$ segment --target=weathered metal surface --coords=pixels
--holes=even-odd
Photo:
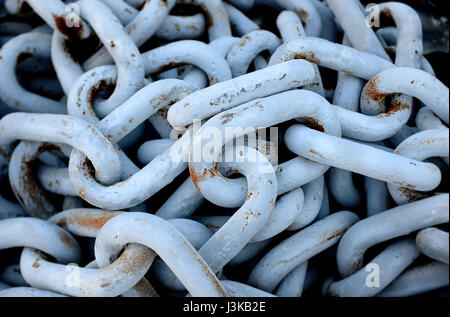
[[[7,257],[0,256],[0,296],[111,296],[134,297],[181,296],[233,296],[256,297],[316,295],[333,296],[411,296],[448,286],[448,194],[446,189],[449,158],[449,91],[435,56],[426,53],[440,50],[449,33],[428,35],[431,20],[436,31],[445,23],[427,18],[417,7],[395,1],[364,6],[357,0],[82,0],[76,1],[0,0],[0,249],[19,248],[19,253],[4,251]],[[375,255],[375,247],[385,248]]]

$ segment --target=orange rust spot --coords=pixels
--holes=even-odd
[[[186,65],[186,63],[182,62],[169,62],[169,63],[162,65],[159,69],[154,72],[154,74],[159,74],[166,71],[177,67]]]
[[[310,149],[309,152],[322,158],[323,159],[325,159],[320,153],[312,149]]]
[[[209,170],[205,168],[202,172],[202,174],[201,175],[197,175],[194,170],[193,167],[189,166],[189,169],[192,180],[197,189],[201,192],[198,186],[198,183],[203,180],[205,179],[209,172],[209,174],[213,177],[217,176],[221,176],[221,175],[217,167],[217,162],[213,163],[213,167],[210,169]]]
[[[198,185],[199,179],[199,178],[195,172],[194,168],[190,165],[189,166],[189,170],[191,178],[198,191],[201,192]]]
[[[237,169],[231,168],[226,171],[226,175],[228,175],[239,174],[239,170]]]
[[[106,79],[108,80],[102,80],[100,81],[95,85],[90,88],[87,95],[87,101],[90,107],[91,107],[91,111],[93,112],[94,102],[99,93],[107,89],[111,88],[114,84],[112,80]]]
[[[330,233],[325,235],[325,241],[323,242],[326,242],[338,237],[347,229],[344,228],[340,228],[340,229],[333,231]]]
[[[247,43],[251,41],[251,37],[247,35],[245,35],[240,41],[238,45],[242,47],[246,45]]]
[[[77,246],[76,245],[73,239],[68,234],[63,231],[60,231],[58,234],[60,239],[63,243],[64,244],[69,247],[73,249]]]
[[[57,223],[56,221],[56,225],[57,225],[61,227],[66,228],[67,226],[67,219],[65,218],[60,219]]]
[[[294,11],[296,12],[301,19],[307,19],[309,16],[308,12],[307,12],[303,9],[295,9]]]
[[[407,188],[413,185],[408,185],[408,187],[400,187],[400,191],[402,195],[406,197],[409,201],[415,201],[427,198],[432,196],[432,193],[420,192]],[[414,186],[410,188],[415,188],[415,186]]]
[[[35,261],[32,265],[33,268],[39,268],[40,266],[39,262],[38,264],[38,259],[36,260]]]
[[[213,163],[213,167],[209,170],[209,172],[212,178],[213,177],[214,177],[220,174],[219,170],[217,168],[217,163]]]
[[[376,102],[381,103],[383,103],[385,99],[388,94],[379,92],[378,88],[379,82],[379,80],[377,76],[376,76],[369,80],[365,89],[368,96]]]
[[[386,113],[383,113],[376,116],[379,117],[387,117],[392,115],[399,111],[406,109],[410,109],[410,105],[406,104],[403,103],[398,101],[394,101],[388,109]]]
[[[304,118],[308,123],[308,125],[312,128],[321,132],[325,132],[324,127],[320,124],[318,119],[311,117],[304,117]]]
[[[84,191],[85,190],[81,189],[78,191],[78,195],[82,198],[86,200],[87,200],[87,196]]]
[[[89,217],[91,216],[76,215],[76,214],[72,216],[68,219],[61,219],[57,224],[60,226],[65,227],[69,224],[75,224],[80,226],[84,228],[89,228],[97,230],[100,230],[103,225],[112,218],[119,214],[111,212],[110,213],[106,213],[99,216]]]
[[[316,64],[320,64],[320,60],[317,59],[314,52],[306,52],[304,53],[298,53],[294,54],[293,59],[304,59],[311,62]]]
[[[147,265],[151,258],[153,257],[154,253],[151,249],[142,245],[133,245],[133,249],[138,248],[139,249],[132,253],[133,256],[129,256],[132,250],[126,250],[131,247],[129,244],[124,251],[115,262],[117,262],[120,272],[126,274],[124,275],[129,275],[134,274],[135,271]]]

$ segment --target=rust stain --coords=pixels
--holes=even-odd
[[[195,186],[200,193],[201,193],[201,192],[198,185],[199,179],[199,178],[195,172],[194,168],[190,165],[189,166],[189,170],[191,178]]]
[[[78,191],[78,195],[85,200],[87,200],[87,196],[82,188]]]
[[[62,151],[58,146],[48,143],[43,143],[34,154],[31,158],[27,159],[23,158],[21,164],[21,183],[23,187],[23,190],[15,190],[16,193],[23,205],[28,205],[32,204],[35,208],[35,216],[45,218],[51,214],[49,213],[53,212],[45,207],[49,205],[49,203],[45,196],[44,192],[38,184],[31,167],[31,163],[43,152],[46,150],[50,150],[52,149]]]
[[[205,226],[211,229],[216,230],[220,229],[220,227],[210,223],[206,223]]]
[[[428,139],[420,141],[420,144],[431,144],[437,142],[444,142],[447,140],[444,138],[428,138]]]
[[[312,149],[311,149],[308,151],[314,155],[316,155],[322,158],[323,159],[325,159],[325,157],[324,157],[318,152]]]
[[[233,118],[235,114],[232,112],[228,113],[226,113],[221,115],[222,120],[222,124],[225,124],[231,121]]]
[[[392,61],[395,61],[396,57],[396,52],[393,48],[389,47],[387,47],[386,46],[385,51],[388,55]]]
[[[93,113],[94,102],[99,93],[114,86],[114,82],[112,80],[106,79],[108,80],[102,80],[100,81],[95,85],[90,88],[87,95],[87,101]]]
[[[303,20],[308,18],[309,16],[308,12],[307,12],[303,9],[299,8],[301,9],[295,9],[294,12],[297,13],[298,16]]]
[[[427,198],[432,196],[432,193],[421,192],[413,190],[407,187],[400,187],[400,189],[399,189],[402,195],[406,197],[410,202],[419,200]]]
[[[149,248],[141,245],[139,248],[139,252],[134,252],[132,257],[128,256],[128,252],[123,252],[116,261],[119,265],[119,271],[124,274],[129,276],[130,275],[135,274],[136,270],[145,266],[153,256],[154,252]],[[130,246],[125,247],[129,248]]]
[[[202,2],[199,2],[198,4],[204,12],[206,24],[208,29],[212,28],[214,25],[214,20],[212,15],[209,11],[207,6]]]
[[[196,250],[193,249],[187,242],[183,242],[183,247],[185,247],[192,255],[195,261],[199,263],[201,267],[202,270],[215,287],[215,288],[220,294],[220,295],[224,297],[228,297],[228,295],[214,273],[212,272],[210,268],[199,255]]]
[[[168,106],[166,106],[157,111],[157,115],[162,118],[165,119],[167,119],[168,113],[170,107]]]
[[[388,109],[386,113],[383,113],[376,116],[377,117],[387,117],[392,115],[399,111],[406,109],[410,109],[411,106],[398,101],[394,101]]]
[[[76,247],[75,241],[74,241],[72,237],[67,234],[66,232],[62,231],[61,230],[58,234],[60,239],[63,243],[64,244],[72,249],[75,249]]]
[[[184,62],[169,62],[163,65],[159,68],[152,74],[159,74],[166,71],[177,67],[186,65],[186,63]]]
[[[312,128],[321,132],[325,132],[324,126],[320,124],[318,119],[311,117],[303,117],[308,123],[308,125]]]
[[[314,52],[305,52],[303,53],[296,53],[293,55],[293,59],[304,59],[311,62],[316,64],[320,64],[320,60],[317,59]]]
[[[241,38],[240,42],[237,44],[242,47],[243,47],[249,42],[251,42],[251,37],[247,35],[245,35],[245,36]]]
[[[103,225],[112,218],[118,215],[118,213],[112,212],[102,214],[101,216],[94,216],[94,217],[83,215],[78,215],[76,214],[71,216],[67,219],[63,218],[57,222],[57,225],[63,227],[67,228],[67,226],[71,224],[75,224],[80,226],[84,228],[88,228],[96,230],[100,230]]]
[[[368,81],[366,88],[366,92],[368,96],[376,102],[380,103],[384,103],[385,99],[388,94],[386,93],[379,92],[378,88],[379,84],[379,80],[378,76],[374,76],[373,78]]]
[[[322,235],[322,239],[315,245],[309,248],[303,250],[298,254],[288,259],[283,259],[275,263],[272,267],[275,267],[281,264],[283,264],[288,263],[293,261],[312,250],[332,240],[333,239],[340,237],[347,229],[345,226],[344,228],[340,228],[332,231],[330,232],[326,232]]]
[[[65,38],[69,40],[74,39],[82,39],[83,31],[83,27],[82,23],[79,27],[70,27],[67,25],[65,17],[52,14],[56,27]]]

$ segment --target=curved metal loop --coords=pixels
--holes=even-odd
[[[280,39],[271,32],[263,30],[257,30],[249,33],[242,37],[231,49],[227,56],[227,61],[231,69],[233,77],[237,77],[246,74],[249,67],[254,58],[260,54],[261,52],[268,51],[271,56],[281,43]]]
[[[231,71],[227,61],[208,45],[200,41],[188,40],[184,40],[171,43],[151,50],[142,54],[146,74],[155,74],[174,67],[187,64],[191,64],[197,66],[207,74],[210,85],[226,80],[231,79]]]
[[[142,9],[138,12],[132,12],[133,19],[126,24],[125,31],[138,47],[139,47],[152,37],[164,23],[170,11],[175,6],[175,0],[170,0],[166,1],[162,0],[158,0],[154,1],[144,1]],[[102,48],[89,58],[83,63],[83,68],[87,70],[114,62],[108,51],[107,46]],[[106,5],[110,5],[110,1],[104,1]],[[120,12],[126,12],[126,10],[120,10]]]
[[[274,207],[277,193],[277,182],[274,169],[268,160],[263,154],[256,150],[248,147],[236,146],[235,148],[237,157],[235,161],[225,163],[227,167],[236,170],[247,178],[248,193],[246,201],[222,227],[200,248],[199,253],[205,260],[215,273],[224,267],[262,228],[269,218]],[[239,234],[230,234],[233,232],[239,232]]]
[[[76,3],[80,8],[80,15],[88,21],[114,60],[117,68],[117,83],[114,91],[108,99],[100,101],[96,106],[96,110],[101,116],[105,116],[130,97],[138,90],[144,86],[144,69],[143,60],[139,51],[136,45],[126,32],[121,24],[107,6],[98,0],[81,0]]]
[[[369,80],[363,90],[361,97],[361,108],[366,107],[366,113],[369,109],[373,109],[375,114],[385,110],[385,98],[390,94],[397,93],[401,93],[418,98],[446,123],[449,123],[449,89],[443,83],[433,76],[428,73],[421,70],[405,67],[395,67],[381,72]],[[396,107],[405,107],[400,104]]]
[[[351,275],[361,268],[364,254],[367,249],[374,245],[387,240],[405,235],[417,230],[449,221],[449,198],[448,194],[443,194],[393,208],[360,221],[349,229],[344,235],[339,244],[337,252],[337,261],[340,274],[344,277]]]
[[[420,265],[405,271],[393,282],[376,296],[381,297],[401,297],[412,296],[424,293],[441,288],[448,285],[449,266],[445,264],[437,262],[433,262],[428,264]]]
[[[95,169],[95,173],[98,180],[106,184],[116,182],[120,176],[121,170],[118,154],[107,138],[94,127],[83,120],[70,116],[65,115],[45,114],[12,113],[4,117],[0,120],[0,152],[4,157],[8,158],[12,150],[12,143],[17,140],[40,141],[55,143],[65,143],[86,154]]]
[[[308,36],[315,37],[320,37],[322,30],[322,20],[320,14],[316,8],[310,0],[276,0],[276,3],[282,7],[288,10],[294,11],[302,20],[303,26]]]
[[[257,99],[221,113],[213,117],[204,124],[192,143],[192,148],[196,155],[201,155],[201,146],[203,136],[207,138],[209,133],[217,130],[219,135],[224,137],[219,140],[215,141],[214,150],[219,150],[218,141],[225,145],[235,137],[239,137],[249,132],[248,127],[254,127],[253,130],[268,127],[295,118],[301,117],[319,129],[332,135],[340,136],[340,127],[334,119],[334,113],[326,100],[315,93],[297,90],[282,93],[261,99]],[[211,162],[197,162],[191,156],[190,171],[194,183],[204,197],[212,202],[221,206],[234,207],[242,205],[246,195],[242,196],[242,180],[231,180],[220,177],[213,177],[218,174],[217,167]],[[233,189],[233,194],[223,191],[220,194],[213,190],[211,186]],[[227,129],[233,129],[233,133],[225,133]],[[296,184],[291,190],[303,184]],[[208,131],[202,135],[202,131]],[[246,131],[241,127],[246,127]]]
[[[43,142],[37,142],[21,141],[15,148],[10,160],[9,169],[9,178],[11,186],[15,196],[29,216],[33,217],[46,219],[57,211],[52,201],[47,196],[45,192],[38,184],[31,164],[45,151],[54,150],[64,154],[64,149],[61,145]],[[56,179],[55,184],[60,183]],[[70,152],[65,154],[70,154]]]
[[[204,16],[200,13],[190,16],[178,16],[168,15],[164,20],[159,29],[156,31],[155,36],[162,39],[169,40],[180,40],[195,39],[201,36],[205,33],[206,29],[206,22]]]
[[[404,140],[396,149],[393,153],[415,159],[419,161],[423,161],[431,157],[448,157],[449,153],[449,132],[447,128],[442,129],[436,129],[426,130],[415,134]],[[391,196],[398,205],[428,197],[432,193],[424,193],[413,190],[413,188],[408,188],[402,187],[396,184],[389,183],[388,186],[389,192]],[[441,174],[438,170],[436,177],[435,186],[437,187],[441,180]],[[430,188],[427,190],[432,190],[435,188]]]
[[[42,251],[56,259],[60,263],[66,264],[74,262],[77,263],[81,260],[81,251],[77,241],[65,230],[55,225],[40,219],[19,217],[18,218],[6,219],[0,220],[0,249],[5,249],[17,247],[33,248]],[[33,266],[39,266],[39,262]]]
[[[64,114],[66,110],[63,104],[54,100],[41,96],[26,90],[19,83],[16,74],[16,66],[20,59],[31,55],[46,58],[50,57],[51,36],[45,34],[32,32],[20,35],[7,42],[2,48],[0,52],[0,77],[9,79],[0,85],[0,98],[3,103],[16,111],[20,111]]]
[[[444,263],[449,264],[449,233],[436,228],[428,228],[420,231],[419,232],[416,237],[416,243],[419,250],[424,254],[431,258]]]
[[[96,260],[100,267],[110,264],[110,259],[118,254],[127,243],[134,243],[146,245],[154,251],[147,250],[152,253],[156,252],[165,262],[180,280],[189,292],[194,296],[227,296],[226,292],[213,272],[188,241],[182,235],[179,231],[168,222],[158,217],[149,214],[133,212],[134,213],[125,213],[115,217],[106,223],[98,233],[95,244],[95,250]],[[133,227],[133,230],[124,230],[129,226]]]
[[[333,214],[323,219],[300,231],[282,242],[267,253],[258,263],[253,269],[249,278],[248,283],[260,289],[271,292],[287,274],[299,265],[326,249],[330,247],[338,241],[346,230],[360,219],[354,214],[347,211],[342,211]]]
[[[281,63],[270,67],[231,79],[197,91],[187,96],[172,106],[169,111],[167,117],[170,124],[176,127],[183,127],[192,124],[194,120],[203,120],[219,113],[255,99],[264,97],[306,85],[312,81],[314,75],[312,67],[310,63],[305,61],[290,61],[285,63]]]
[[[381,292],[393,281],[418,257],[420,253],[412,239],[404,239],[393,243],[385,249],[369,263],[358,271],[342,280],[330,284],[327,288],[327,293],[332,296],[343,297],[369,297],[374,296]],[[378,280],[375,288],[371,283],[366,283],[368,274],[373,271],[376,266],[377,272],[383,272],[383,276]]]

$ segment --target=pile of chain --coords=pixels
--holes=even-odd
[[[409,296],[434,291],[433,295],[446,295],[449,278],[449,196],[445,187],[449,161],[449,90],[435,75],[432,65],[424,56],[422,26],[418,13],[405,3],[387,2],[364,7],[358,0],[82,0],[0,0],[0,296],[229,296],[252,297],[287,296]]]

